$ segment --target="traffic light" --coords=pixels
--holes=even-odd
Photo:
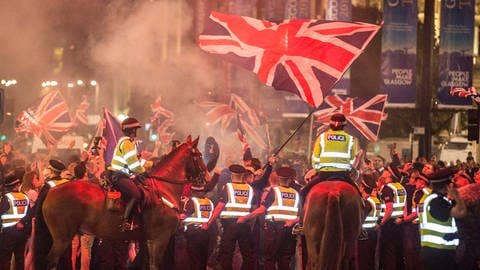
[[[0,136],[0,141],[2,141],[2,142],[7,140],[7,135],[3,134],[1,135]]]
[[[473,141],[479,142],[479,114],[480,110],[476,109],[469,109],[467,112],[467,116],[468,120],[467,124],[468,132],[468,140]]]

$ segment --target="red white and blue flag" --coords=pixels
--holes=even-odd
[[[338,113],[344,114],[348,122],[345,129],[348,133],[360,139],[365,139],[369,141],[376,141],[380,130],[381,122],[386,119],[387,115],[384,111],[387,95],[377,95],[372,98],[368,97],[351,98],[351,97],[336,95],[332,95],[326,97],[324,102],[314,114],[316,118],[316,122],[321,125],[316,132],[321,133],[329,128],[330,119],[333,114]]]
[[[156,131],[158,135],[160,142],[164,144],[168,144],[173,138],[176,132],[170,131],[170,128],[174,126],[175,122],[174,113],[162,106],[162,101],[161,97],[157,97],[155,101],[151,105],[152,114],[151,121],[152,125],[156,125]]]
[[[69,131],[73,124],[72,119],[69,113],[69,109],[64,99],[59,91],[53,91],[46,95],[34,105],[29,107],[20,113],[17,120],[16,132],[26,132],[31,133],[40,138],[46,146],[55,145],[65,133]]]
[[[348,22],[313,20],[288,20],[279,24],[247,17],[230,15],[212,11],[198,42],[200,47],[207,52],[219,54],[226,60],[237,64],[256,73],[262,82],[279,90],[287,91],[297,95],[316,109],[322,103],[324,96],[328,94],[345,72],[364,50],[381,26],[358,22]]]
[[[211,126],[221,122],[221,130],[226,131],[230,129],[236,129],[237,135],[242,144],[242,148],[248,147],[246,137],[262,149],[266,149],[267,145],[264,138],[259,132],[262,124],[256,111],[252,108],[239,96],[235,94],[232,94],[229,104],[225,104],[211,101],[200,102],[197,104],[201,107],[209,109],[206,114],[208,122]]]
[[[82,101],[79,105],[75,112],[75,123],[77,123],[79,122],[85,125],[89,124],[88,123],[88,118],[86,114],[87,109],[89,108],[90,104],[88,101],[86,96],[85,95],[82,97]]]

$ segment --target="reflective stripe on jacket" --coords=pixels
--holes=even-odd
[[[250,211],[252,204],[253,194],[253,190],[251,186],[245,183],[227,183],[225,186],[227,190],[228,197],[228,201],[220,214],[220,218],[226,219],[227,218],[236,218],[247,215]]]
[[[297,218],[299,200],[299,196],[298,192],[294,189],[290,187],[277,186],[272,188],[275,197],[274,201],[271,206],[267,209],[265,218],[266,220],[279,221],[293,220],[293,219]]]
[[[368,203],[370,203],[371,207],[371,209],[367,215],[365,220],[363,224],[362,225],[363,228],[371,228],[375,227],[380,216],[381,210],[381,204],[380,200],[376,197],[369,196],[367,199]]]
[[[29,200],[27,195],[21,192],[12,192],[4,194],[8,201],[10,206],[6,213],[1,216],[2,222],[2,227],[5,228],[10,227],[15,225],[24,217],[25,217],[29,207]]]
[[[191,199],[193,203],[194,208],[194,212],[189,217],[185,218],[184,223],[185,225],[196,224],[200,224],[208,222],[208,221],[211,216],[213,212],[214,206],[212,202],[209,198],[202,198],[192,197]]]
[[[343,130],[332,130],[330,129],[319,136],[315,142],[314,149],[312,156],[312,165],[316,170],[325,171],[343,171],[350,170],[355,156],[353,145],[354,145],[354,138]]]
[[[426,198],[426,196],[430,195],[432,191],[430,188],[426,187],[420,190],[416,190],[414,193],[413,198],[415,198],[417,192],[422,192],[423,194],[420,200],[420,202]],[[415,202],[412,202],[412,212],[417,212],[417,217],[412,221],[415,223],[419,223],[419,219],[418,212],[419,212],[418,205],[417,206]]]
[[[406,198],[406,192],[403,186],[399,183],[389,183],[385,185],[387,186],[393,190],[394,197],[393,200],[393,210],[390,218],[395,218],[403,216],[403,211],[405,206]],[[383,218],[386,209],[386,205],[383,201],[382,204],[382,211],[381,215]]]
[[[115,148],[115,151],[111,163],[111,167],[113,171],[120,171],[130,176],[137,174],[144,173],[145,171],[137,155],[137,148],[135,144],[130,137],[124,135],[118,142]]]
[[[457,227],[454,218],[450,217],[447,221],[441,221],[435,218],[431,215],[429,210],[431,201],[439,197],[438,193],[432,193],[431,195],[425,196],[419,205],[420,232],[421,238],[421,247],[428,247],[440,249],[453,250],[459,245],[459,241],[458,236],[449,241],[445,240],[444,237],[447,234],[455,234],[457,231]],[[442,195],[441,198],[448,202],[451,206],[451,201]]]

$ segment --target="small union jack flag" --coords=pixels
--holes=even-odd
[[[33,134],[41,139],[45,145],[55,145],[66,132],[69,131],[73,124],[71,116],[70,116],[68,107],[59,91],[52,91],[41,99],[37,104],[30,107],[21,112],[17,119],[17,127],[14,129],[18,132],[28,132]]]
[[[87,109],[89,108],[90,104],[88,101],[86,96],[84,95],[82,98],[82,102],[81,102],[76,110],[75,115],[75,123],[78,121],[86,125],[88,124],[88,119],[86,113]]]
[[[372,98],[367,97],[353,98],[345,96],[336,95],[326,96],[324,103],[314,114],[316,118],[316,122],[320,124],[320,126],[316,132],[321,133],[328,129],[331,116],[336,113],[343,113],[349,123],[345,128],[348,133],[360,139],[365,139],[369,141],[376,141],[380,130],[381,122],[386,119],[387,115],[384,111],[385,104],[387,99],[387,95],[377,95]]]
[[[472,86],[467,89],[458,87],[451,88],[450,95],[454,96],[457,95],[457,96],[465,98],[473,96],[477,96],[477,93],[474,87]]]
[[[158,97],[151,105],[152,113],[151,122],[152,124],[157,123],[158,125],[156,130],[159,137],[160,142],[164,144],[168,144],[173,138],[176,132],[169,132],[170,127],[175,125],[174,113],[162,106],[161,101],[161,97]]]
[[[316,109],[323,101],[323,96],[327,95],[353,62],[362,52],[377,32],[381,26],[357,22],[347,22],[312,20],[288,20],[279,24],[247,17],[224,14],[213,11],[206,23],[204,32],[199,36],[198,45],[204,50],[211,53],[219,54],[225,59],[255,72],[263,83],[276,89],[290,92],[297,95]]]

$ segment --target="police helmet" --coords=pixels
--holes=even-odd
[[[335,129],[340,129],[347,124],[346,117],[341,113],[336,113],[331,117],[330,122],[330,126]]]
[[[141,128],[141,124],[140,123],[137,119],[132,117],[129,117],[122,121],[122,122],[121,126],[123,131],[132,130],[136,129],[137,128]]]

